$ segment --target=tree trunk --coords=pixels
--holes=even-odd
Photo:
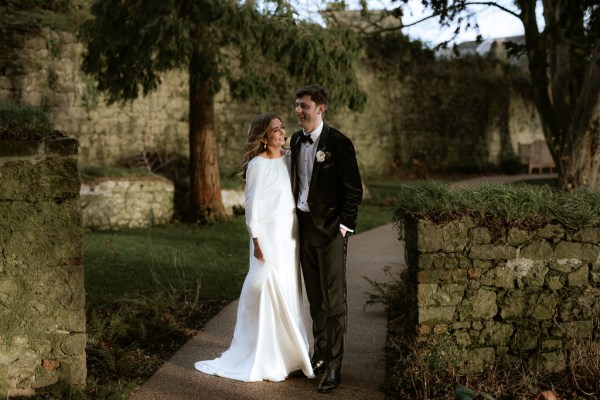
[[[547,71],[548,63],[548,51],[540,34],[537,22],[536,10],[537,0],[517,0],[521,9],[521,19],[525,30],[526,46],[532,89],[533,98],[541,120],[543,132],[551,153],[556,164],[560,175],[562,165],[559,160],[564,144],[564,131],[561,131],[549,92],[550,82]],[[550,2],[546,1],[544,4],[544,12],[546,15],[549,11],[548,6]]]
[[[563,160],[563,174],[561,174],[561,185],[563,189],[571,190],[582,187],[587,187],[600,190],[600,64],[600,39],[595,45],[587,74],[579,96],[570,131],[572,147],[570,156]]]
[[[190,195],[188,217],[190,221],[208,223],[229,220],[222,202],[221,191],[220,173],[218,159],[216,135],[214,123],[214,98],[210,85],[205,82],[200,82],[195,69],[196,63],[199,59],[199,55],[196,55],[190,65],[189,122],[190,170]]]

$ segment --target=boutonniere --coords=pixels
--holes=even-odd
[[[332,154],[331,152],[325,152],[321,150],[318,150],[316,154],[316,161],[319,162],[323,162],[331,158]]]

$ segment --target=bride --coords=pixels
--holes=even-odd
[[[297,246],[298,233],[295,206],[290,183],[290,155],[281,149],[285,142],[285,129],[280,118],[272,113],[265,113],[256,117],[250,125],[247,142],[243,153],[242,176],[245,182],[245,198],[246,224],[251,238],[249,268],[240,296],[235,330],[231,346],[218,359],[195,362],[195,368],[204,373],[247,382],[266,380],[273,381],[282,381],[293,371],[301,370],[307,377],[314,378],[309,356],[308,342],[303,319],[299,261]]]

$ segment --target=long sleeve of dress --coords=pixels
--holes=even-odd
[[[262,192],[262,187],[264,179],[264,176],[260,179],[261,162],[250,162],[246,173],[245,196],[245,215],[247,228],[251,238],[255,238],[259,236],[260,228],[259,223],[261,207],[260,195]]]

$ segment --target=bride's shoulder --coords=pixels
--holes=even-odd
[[[247,169],[254,169],[258,168],[258,165],[260,165],[260,160],[262,157],[257,156],[251,159],[250,159],[247,165]]]

